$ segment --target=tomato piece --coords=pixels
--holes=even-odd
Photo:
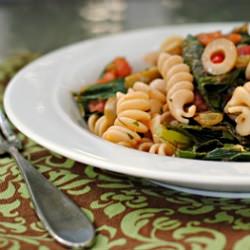
[[[238,54],[239,55],[250,55],[250,45],[245,45],[237,48]]]
[[[118,78],[125,77],[131,74],[132,73],[132,69],[131,67],[125,58],[121,57],[117,57],[106,67],[102,76],[97,82],[100,83],[106,83]]]
[[[220,63],[224,61],[225,57],[224,53],[220,51],[213,53],[211,57],[211,61],[215,64],[216,64]]]
[[[222,33],[219,31],[215,31],[217,32],[204,33],[200,33],[202,34],[197,35],[198,40],[205,46],[211,42],[212,41],[219,38],[223,37]]]
[[[215,31],[217,32],[206,33],[202,33],[197,36],[198,40],[205,46],[207,45],[214,40],[220,38],[224,37],[225,38],[231,41],[235,44],[238,44],[241,40],[242,38],[240,34],[236,33],[232,33],[225,35],[224,35],[219,31]]]
[[[231,33],[227,35],[226,34],[225,38],[228,39],[234,43],[234,44],[238,44],[241,40],[242,38],[240,34],[236,33]]]
[[[115,72],[111,71],[109,72],[104,73],[104,74],[101,79],[100,79],[96,82],[101,83],[103,83],[101,84],[109,82],[115,79],[116,77],[116,76]]]
[[[106,101],[104,100],[92,100],[94,101],[90,101],[88,104],[88,108],[91,113],[94,112],[98,112],[103,113],[104,111],[104,109]]]
[[[125,77],[131,74],[132,73],[132,69],[131,67],[125,58],[121,57],[119,57],[115,59],[114,62],[116,73],[117,76],[120,77]]]

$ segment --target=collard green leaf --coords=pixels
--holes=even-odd
[[[87,102],[91,100],[105,100],[112,96],[116,94],[116,92],[126,92],[126,90],[124,84],[124,79],[120,78],[112,81],[108,83],[103,84],[99,84],[99,83],[91,85],[85,89],[84,90],[84,91],[80,93],[80,97],[79,100],[81,100],[83,102]]]
[[[224,145],[224,147],[222,148],[217,148],[207,153],[207,155],[203,158],[206,160],[214,160],[233,161],[249,161],[250,159],[250,152],[245,150],[241,145],[237,145],[227,144],[229,145]]]
[[[186,150],[179,150],[176,152],[176,156],[183,158],[196,159],[208,160],[225,161],[249,161],[250,159],[250,151],[238,144],[218,144],[213,140],[210,141],[206,143],[207,145],[204,144],[199,147],[194,146],[192,149]]]
[[[207,155],[203,158],[206,160],[219,160],[228,161],[234,156],[238,154],[239,154],[239,152],[223,148],[217,148],[207,153]]]
[[[246,151],[248,152],[242,152],[234,155],[229,159],[232,161],[250,161],[250,152]]]
[[[183,51],[184,61],[189,65],[194,76],[195,81],[197,86],[197,88],[209,107],[215,111],[222,111],[225,104],[225,100],[228,100],[228,97],[236,86],[244,83],[240,81],[240,76],[244,71],[241,69],[235,69],[228,73],[216,76],[211,75],[206,72],[202,64],[201,58],[204,48],[195,36],[188,35],[184,42]]]
[[[197,146],[196,147],[196,152],[208,152],[216,148],[223,147],[223,143],[218,140],[219,139],[211,139],[213,140],[205,141],[205,142],[200,144]]]
[[[236,142],[236,139],[228,133],[228,129],[225,125],[221,125],[215,126],[208,128],[202,128],[202,127],[198,125],[178,124],[176,125],[168,126],[169,129],[175,130],[180,132],[190,137],[196,145],[200,145],[200,144],[211,140],[216,139],[223,143],[229,143]]]
[[[90,85],[87,87],[82,91],[78,93],[73,93],[74,98],[76,102],[81,113],[85,118],[89,116],[90,113],[88,109],[88,104],[90,101],[101,100],[106,100],[110,97],[114,96],[117,92],[121,92],[125,93],[127,91],[124,84],[124,80],[123,78],[119,78],[111,81],[108,83],[102,84],[98,83]]]
[[[205,158],[203,157],[207,154],[203,152],[204,153],[200,153],[193,150],[177,150],[176,155],[178,157],[190,159],[200,159]]]

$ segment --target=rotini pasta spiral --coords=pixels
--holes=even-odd
[[[95,134],[99,136],[102,136],[105,131],[112,125],[111,121],[110,121],[103,115],[104,116],[100,116],[96,114],[92,114],[88,119],[88,126],[90,131]]]
[[[124,145],[125,142],[126,146],[133,147],[142,139],[139,133],[146,133],[149,129],[149,122],[151,118],[149,113],[150,107],[150,103],[149,96],[147,93],[140,91],[135,91],[130,89],[127,94],[118,93],[117,98],[117,117],[114,123],[114,126],[112,126],[103,134],[103,138],[110,141],[115,143]]]
[[[247,80],[250,80],[250,60],[246,68],[245,72],[245,76]]]
[[[160,79],[154,79],[149,85],[142,82],[137,82],[133,85],[133,89],[136,91],[141,91],[147,93],[148,93],[150,100],[150,111],[151,115],[158,113],[161,111],[162,107],[165,103],[166,102],[165,89],[165,84],[164,80]]]
[[[99,136],[102,136],[105,131],[113,124],[116,118],[115,110],[116,106],[116,98],[114,97],[110,97],[106,102],[104,108],[104,115],[101,116],[95,113],[91,115],[90,116],[88,119],[88,126],[90,131]]]
[[[180,36],[174,35],[167,37],[162,43],[159,50],[150,52],[145,55],[144,57],[144,61],[149,64],[152,65],[156,65],[157,63],[158,58],[161,52],[170,53],[168,54],[176,55],[180,55],[182,54],[183,44],[184,38]]]
[[[137,149],[141,151],[147,152],[155,154],[164,155],[170,156],[174,154],[175,151],[173,146],[169,143],[162,143],[164,142],[155,143],[151,140],[148,138],[143,138],[139,145],[138,145]]]
[[[144,57],[144,61],[148,64],[153,66],[157,64],[157,62],[160,52],[158,51],[154,51],[147,53]]]
[[[173,35],[168,37],[163,41],[163,42],[160,47],[160,51],[163,52],[165,52],[171,54],[175,54],[180,55],[182,52],[183,41],[184,41],[183,37],[175,35]]]
[[[193,77],[188,66],[184,63],[182,57],[177,55],[170,55],[166,53],[161,53],[158,60],[158,68],[164,79],[166,83],[167,103],[170,111],[173,117],[180,122],[184,123],[188,123],[188,118],[193,117],[196,111],[196,106],[192,105],[186,109],[185,106],[193,102],[194,100],[194,96],[193,89],[194,89],[192,81],[193,81]]]
[[[250,125],[249,127],[250,121],[250,82],[248,82],[241,86],[237,87],[234,91],[231,99],[229,100],[224,109],[225,112],[232,115],[236,115],[236,116],[235,120],[237,124],[236,128],[236,132],[242,136],[245,136],[250,135]]]

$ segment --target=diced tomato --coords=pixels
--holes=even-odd
[[[225,36],[225,38],[229,39],[231,41],[235,44],[238,44],[241,40],[242,38],[240,34],[236,33],[231,33]]]
[[[239,55],[250,55],[250,45],[245,45],[237,48],[238,54]]]
[[[224,35],[219,31],[215,31],[217,32],[204,33],[198,34],[197,37],[200,42],[205,46],[209,43],[214,40],[222,37]]]
[[[116,77],[116,76],[115,72],[111,71],[109,72],[104,73],[104,74],[101,79],[100,79],[96,82],[101,83],[106,83],[111,81],[115,79]]]
[[[215,31],[217,32],[206,33],[202,33],[197,36],[198,40],[205,46],[209,43],[216,39],[221,38],[225,38],[231,41],[235,44],[238,44],[241,40],[242,38],[240,34],[236,33],[230,33],[226,35],[224,35],[219,31]]]
[[[101,78],[96,82],[101,83],[106,83],[111,81],[117,78],[120,78],[125,77],[131,74],[132,72],[132,68],[124,57],[117,57],[106,67],[104,73]]]
[[[206,111],[208,110],[208,107],[201,95],[197,92],[195,92],[194,103],[197,108],[198,113],[199,112]]]
[[[125,77],[131,74],[132,73],[132,69],[131,67],[125,58],[121,57],[119,57],[115,59],[114,62],[116,73],[118,77]]]
[[[94,112],[98,112],[103,113],[104,111],[104,109],[106,101],[104,100],[92,100],[94,101],[90,101],[88,104],[88,108],[91,113]]]
[[[216,64],[220,63],[224,61],[225,57],[224,53],[220,51],[213,53],[211,57],[211,61],[215,64]]]

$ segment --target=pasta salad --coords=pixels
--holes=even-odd
[[[152,51],[145,55],[144,60],[149,66],[142,71],[133,72],[132,66],[125,57],[120,56],[115,58],[107,64],[97,79],[73,95],[83,118],[86,122],[90,131],[108,141],[127,147],[150,153],[168,156],[208,160],[237,161],[250,161],[250,37],[247,23],[226,34],[219,31],[189,35],[185,37],[174,35],[166,38],[160,45],[158,51]]]

